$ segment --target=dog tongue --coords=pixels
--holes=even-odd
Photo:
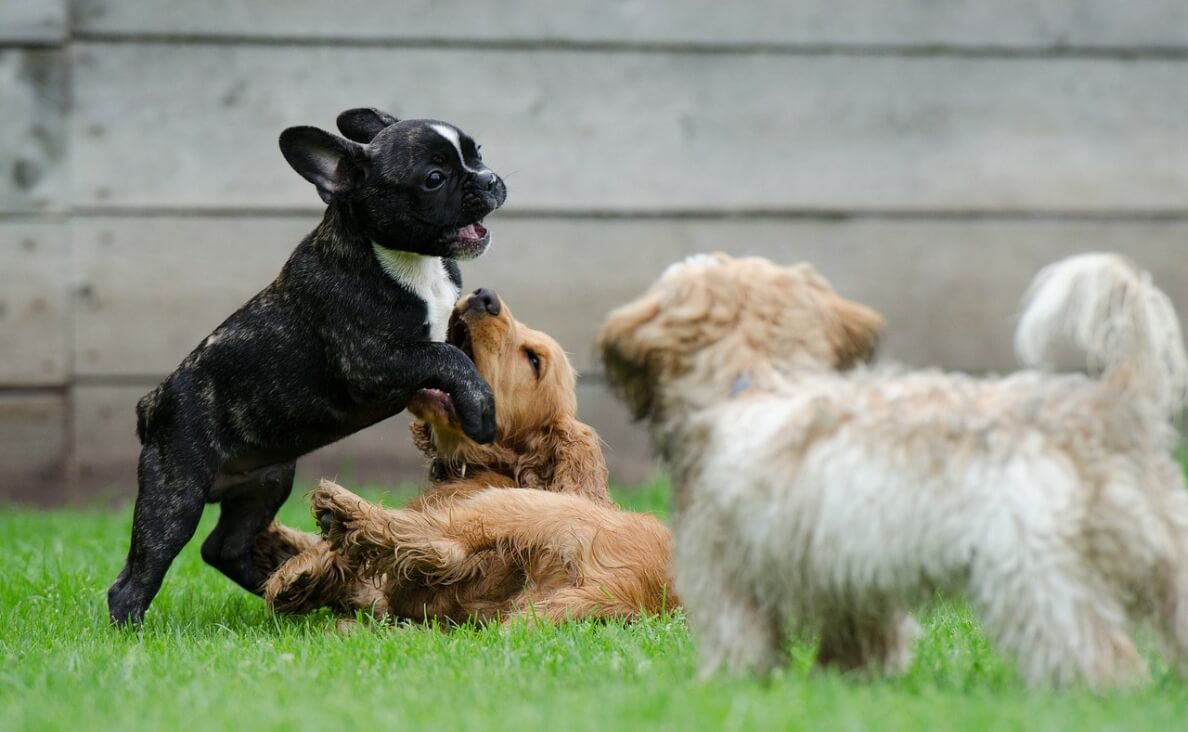
[[[475,239],[479,238],[474,224],[458,229],[458,237],[466,239]]]

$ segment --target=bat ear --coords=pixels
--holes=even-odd
[[[396,124],[399,120],[393,116],[375,108],[355,108],[349,109],[339,114],[336,121],[338,129],[347,139],[364,144],[370,143],[378,133],[388,126]]]
[[[366,173],[368,156],[366,146],[343,138],[315,127],[301,126],[288,128],[282,132],[279,142],[282,153],[293,169],[304,178],[314,184],[324,202],[328,203],[336,197],[350,192],[360,183]]]

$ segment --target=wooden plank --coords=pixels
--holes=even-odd
[[[914,0],[888,3],[877,0],[780,0],[727,4],[711,0],[609,3],[598,0],[580,0],[557,6],[534,0],[512,0],[496,3],[468,3],[461,0],[419,0],[397,3],[345,0],[330,4],[306,0],[286,2],[283,11],[248,0],[213,0],[197,5],[181,0],[162,0],[148,4],[135,0],[76,0],[76,29],[93,33],[335,38],[396,40],[606,42],[721,45],[725,44],[946,46],[1061,47],[1069,46],[1158,47],[1188,44],[1188,14],[1179,0],[1138,0],[1122,3],[1112,0],[1002,0],[998,2]]]
[[[63,41],[66,35],[67,17],[67,0],[5,0],[0,5],[0,43],[8,42],[21,43],[54,43]]]
[[[40,504],[61,503],[69,497],[66,476],[66,411],[64,397],[60,394],[33,392],[0,392],[0,504],[11,501]]]
[[[655,477],[662,470],[653,453],[651,439],[644,427],[632,421],[630,413],[618,398],[614,396],[603,380],[596,378],[578,381],[579,419],[593,427],[601,438],[612,484],[626,487],[637,486]]]
[[[67,284],[70,276],[65,223],[0,221],[0,355],[0,386],[21,386],[63,384],[67,379],[66,343],[66,327],[68,320]]]
[[[65,168],[66,119],[65,112],[68,99],[67,68],[64,52],[58,50],[0,49],[0,107],[4,115],[4,124],[0,126],[0,213],[42,211],[64,207],[66,195]]]
[[[317,208],[317,195],[284,162],[275,145],[279,130],[291,124],[330,125],[339,109],[364,104],[386,107],[401,116],[433,116],[453,121],[477,136],[492,167],[509,177],[511,208],[574,211],[858,210],[957,211],[1183,211],[1188,200],[1188,150],[1183,134],[1188,98],[1182,91],[1188,60],[1164,60],[931,57],[469,50],[465,49],[132,43],[75,45],[74,187],[76,203],[86,207]]]
[[[169,372],[220,322],[276,276],[292,249],[316,225],[317,217],[252,219],[230,218],[77,218],[73,223],[78,293],[74,313],[74,356],[76,373],[83,375],[151,375],[159,378]]]
[[[580,370],[596,374],[600,369],[591,345],[599,323],[609,309],[637,295],[668,264],[693,252],[718,250],[765,255],[784,262],[813,260],[844,294],[881,309],[890,321],[883,352],[906,363],[975,370],[1012,368],[1010,337],[1017,301],[1030,278],[1044,264],[1077,251],[1114,250],[1127,253],[1152,270],[1181,308],[1181,316],[1188,323],[1188,221],[1117,222],[863,219],[839,221],[758,218],[710,220],[593,220],[508,218],[489,221],[495,240],[490,254],[463,266],[467,289],[485,285],[499,291],[521,321],[556,336]],[[83,376],[165,375],[225,317],[273,278],[294,245],[314,224],[315,218],[166,217],[90,217],[74,222],[80,298],[75,312],[74,361]]]
[[[135,435],[134,403],[154,385],[148,382],[138,386],[81,386],[74,389],[73,436],[74,463],[79,485],[77,495],[109,499],[136,495],[136,461],[140,447]],[[305,490],[321,477],[332,477],[350,486],[393,487],[408,483],[422,485],[426,477],[425,459],[411,445],[407,430],[408,416],[404,413],[299,460],[297,486]],[[602,385],[596,382],[578,388],[583,418],[598,430],[604,440],[614,479],[624,484],[634,484],[651,476],[656,470],[645,435],[628,421],[625,411]],[[4,422],[0,419],[0,436],[4,436]],[[0,486],[0,500],[6,495]]]

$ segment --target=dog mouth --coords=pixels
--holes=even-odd
[[[451,396],[445,391],[435,388],[423,388],[416,391],[408,401],[407,408],[415,417],[425,422],[442,425],[458,425],[458,416]]]
[[[456,259],[472,259],[484,253],[489,246],[491,239],[490,232],[483,226],[480,220],[459,228],[454,233],[455,242],[452,256]]]
[[[459,314],[455,312],[451,315],[447,333],[446,342],[458,348],[472,361],[474,361],[474,355],[473,342],[469,326],[463,320]]]

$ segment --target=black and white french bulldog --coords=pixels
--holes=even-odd
[[[496,431],[492,391],[462,351],[443,342],[450,312],[461,291],[461,276],[456,260],[481,256],[491,241],[482,219],[503,204],[507,193],[503,181],[483,164],[476,142],[453,125],[433,120],[399,120],[376,109],[350,109],[337,118],[344,138],[313,127],[292,127],[281,133],[280,148],[291,167],[313,184],[328,206],[321,224],[296,248],[276,279],[214,330],[164,382],[137,403],[137,432],[142,444],[130,549],[125,566],[107,593],[113,623],[140,623],[174,557],[192,537],[207,502],[222,502],[219,523],[201,547],[203,559],[248,590],[256,593],[271,570],[252,551],[256,535],[267,527],[291,490],[295,458],[401,412],[414,392],[428,387],[449,393],[463,431],[478,442],[492,442]]]

